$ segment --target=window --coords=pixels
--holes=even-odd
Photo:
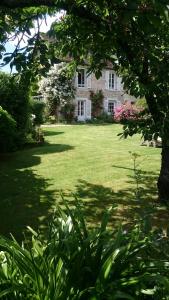
[[[110,100],[108,102],[108,113],[110,114],[114,114],[114,110],[116,105],[116,101]]]
[[[114,90],[115,88],[115,76],[113,72],[109,72],[109,89],[110,89]]]
[[[85,87],[86,83],[86,74],[85,69],[80,69],[78,72],[78,87]]]
[[[78,116],[84,116],[85,112],[85,101],[83,100],[79,100],[78,103]]]

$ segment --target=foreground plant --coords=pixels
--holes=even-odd
[[[66,204],[66,212],[59,208],[51,223],[47,241],[42,240],[37,233],[30,229],[32,233],[32,240],[31,247],[21,246],[14,239],[10,240],[3,237],[0,238],[0,298],[7,300],[11,299],[15,300],[24,299],[53,300],[80,299],[102,300],[113,299],[169,299],[169,280],[167,279],[168,271],[168,257],[162,252],[169,249],[168,243],[159,234],[151,233],[147,236],[139,225],[135,227],[130,232],[126,232],[120,227],[118,231],[106,229],[107,227],[110,211],[104,213],[100,227],[93,229],[89,229],[86,225],[85,219],[79,204],[77,202],[75,210],[70,209]]]

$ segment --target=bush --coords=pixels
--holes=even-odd
[[[87,120],[87,123],[92,124],[99,124],[110,123],[114,123],[114,119],[112,115],[108,115],[107,113],[102,113],[101,115],[96,118],[92,118],[91,120]]]
[[[131,102],[127,102],[122,105],[116,108],[114,114],[114,119],[115,121],[123,123],[130,120],[134,121],[140,118],[139,117],[139,116],[142,109],[141,109],[135,105],[130,103]]]
[[[114,120],[123,124],[123,132],[117,135],[127,139],[128,136],[132,136],[135,134],[141,134],[144,141],[151,141],[152,144],[156,144],[158,147],[159,145],[158,139],[162,136],[163,129],[162,127],[158,128],[154,122],[154,121],[148,109],[144,107],[143,102],[144,98],[143,100],[140,100],[137,105],[128,103],[126,103],[119,107],[115,109]],[[141,105],[142,102],[142,107]]]
[[[96,118],[100,116],[102,114],[103,110],[103,104],[104,96],[102,90],[99,90],[95,92],[94,91],[90,91],[90,98],[92,106],[92,117]]]
[[[74,114],[75,110],[75,105],[72,103],[66,103],[61,109],[61,113],[66,121],[66,122],[71,123],[75,118]]]
[[[5,152],[13,150],[17,149],[16,148],[15,144],[16,142],[16,135],[17,137],[16,130],[16,123],[15,121],[7,111],[2,109],[1,105],[0,107],[0,152]]]
[[[25,143],[26,137],[29,130],[30,105],[29,98],[29,89],[28,82],[18,76],[11,75],[1,72],[0,73],[0,106],[9,113],[16,122],[17,130],[17,146],[19,146]]]
[[[45,114],[45,123],[50,124],[56,124],[56,120],[55,116],[49,116],[46,112]]]
[[[138,99],[135,103],[136,107],[142,109],[140,108],[144,109],[147,109],[148,108],[147,103],[145,98],[142,98]]]
[[[97,118],[97,119],[104,122],[105,123],[114,123],[114,119],[113,115],[110,115],[104,112]]]
[[[31,104],[31,112],[34,116],[35,114],[35,117],[33,121],[34,123],[34,125],[39,125],[43,123],[44,121],[44,117],[45,103],[43,101],[35,100],[32,99]]]
[[[129,232],[127,232],[122,229],[111,231],[106,228],[110,211],[105,213],[99,228],[88,229],[82,211],[77,203],[76,209],[71,210],[67,207],[66,213],[58,207],[57,212],[57,216],[54,217],[49,232],[48,240],[40,239],[37,233],[32,230],[32,249],[21,246],[15,241],[0,237],[0,296],[5,300],[33,299],[46,300],[79,300],[88,300],[129,299],[133,300],[138,299],[151,299],[162,300],[167,299],[169,291],[168,268],[169,264],[168,259],[168,242],[158,233],[150,231],[148,235],[138,225]]]
[[[52,66],[48,73],[46,78],[43,78],[40,82],[40,87],[39,91],[44,97],[46,101],[47,105],[48,115],[55,116],[55,122],[59,122],[59,112],[61,107],[64,107],[65,104],[71,104],[75,96],[75,89],[73,80],[73,76],[72,72],[71,72],[68,64],[61,62],[63,63],[54,64],[56,65]]]

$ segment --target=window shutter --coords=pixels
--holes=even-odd
[[[78,72],[76,72],[75,77],[75,87],[78,87]]]
[[[87,98],[86,103],[86,119],[91,119],[91,100],[88,100]]]
[[[121,83],[122,79],[121,78],[117,76],[117,90],[121,91],[122,90]]]
[[[104,99],[104,112],[108,112],[108,100],[106,99]]]
[[[116,107],[122,106],[121,105],[121,101],[117,100],[116,103]]]
[[[75,106],[75,113],[74,111],[76,117],[77,115],[78,117],[78,100],[76,98],[74,102]]]
[[[87,88],[91,88],[91,74],[87,76],[86,74],[87,85]]]
[[[105,80],[105,72],[106,71],[102,70],[102,74],[101,79]]]
[[[109,71],[106,71],[105,74],[105,89],[109,89]]]

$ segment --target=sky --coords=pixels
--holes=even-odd
[[[63,14],[64,13],[60,13],[53,17],[49,17],[49,15],[46,19],[46,23],[45,20],[42,21],[40,27],[40,31],[43,32],[47,32],[50,28],[51,25],[54,21],[59,19]],[[13,52],[15,49],[16,43],[17,45],[17,40],[13,40],[15,41],[7,42],[5,46],[6,48],[6,52],[9,53]],[[0,67],[0,70],[6,72],[10,73],[11,71],[9,64],[3,67]],[[26,39],[25,42],[21,42],[21,44],[20,46],[22,47],[26,45]],[[35,31],[36,29],[36,25],[34,30],[33,28],[31,31],[32,35]],[[15,71],[13,68],[13,72]],[[1,64],[1,59],[0,62]]]

